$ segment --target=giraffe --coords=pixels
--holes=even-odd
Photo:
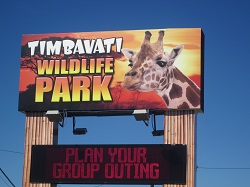
[[[145,31],[145,36],[140,49],[138,52],[127,48],[123,48],[122,52],[128,61],[131,68],[131,70],[126,73],[124,77],[124,81],[122,82],[122,86],[128,90],[137,90],[143,92],[153,91],[157,93],[163,100],[166,104],[169,109],[200,109],[200,88],[190,79],[181,72],[174,64],[176,59],[184,48],[184,46],[180,45],[174,47],[170,53],[164,52],[163,43],[164,31],[159,31],[158,39],[155,43],[151,43],[150,39],[152,35],[149,31]]]

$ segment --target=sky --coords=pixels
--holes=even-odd
[[[196,187],[214,187],[225,186],[230,187],[250,185],[250,150],[249,146],[250,138],[250,113],[249,108],[250,104],[249,71],[250,30],[249,17],[250,2],[246,0],[197,1],[193,0],[187,1],[182,0],[178,1],[159,0],[151,1],[132,1],[128,0],[123,2],[117,1],[83,1],[77,0],[67,1],[63,0],[57,1],[25,1],[0,0],[0,36],[1,88],[0,97],[2,102],[0,124],[0,167],[16,186],[21,186],[22,182],[25,130],[25,114],[18,111],[19,84],[21,47],[23,34],[32,34],[78,32],[129,30],[137,30],[171,28],[202,28],[205,35],[205,73],[204,77],[205,97],[204,113],[197,115],[197,163],[198,169],[196,179]],[[88,128],[88,133],[84,136],[73,136],[71,123],[69,119],[64,128],[59,127],[59,144],[163,144],[163,137],[152,137],[152,126],[146,126],[141,122],[135,121],[133,116],[115,117],[76,117],[77,125]],[[11,186],[0,172],[0,186]],[[163,129],[163,116],[157,116],[157,128]],[[58,185],[62,186],[87,186],[94,187],[102,185]]]

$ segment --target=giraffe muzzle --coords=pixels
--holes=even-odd
[[[133,70],[130,71],[125,74],[124,80],[122,84],[123,87],[129,90],[134,90],[139,88],[141,84],[141,76],[140,78],[141,73],[137,71]]]
[[[137,71],[129,71],[129,72],[124,75],[127,76],[135,77],[138,73]]]

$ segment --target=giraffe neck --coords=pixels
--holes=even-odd
[[[174,67],[171,71],[170,73],[169,84],[165,86],[165,88],[160,91],[157,91],[157,94],[160,95],[165,102],[168,107],[168,108],[183,109],[187,109],[191,108],[192,109],[196,108],[200,108],[200,90],[197,85],[182,73],[178,68]]]

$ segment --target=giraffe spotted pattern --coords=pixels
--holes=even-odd
[[[125,56],[129,62],[129,65],[132,69],[126,73],[122,85],[125,88],[129,90],[136,90],[144,92],[155,91],[163,100],[169,108],[184,109],[191,109],[200,108],[200,88],[191,80],[180,71],[174,64],[175,61],[183,49],[182,45],[174,47],[170,53],[165,52],[163,47],[163,43],[164,31],[159,31],[158,40],[153,43],[149,42],[152,35],[149,31],[145,31],[145,36],[140,49],[138,52],[126,48],[122,49],[122,52]]]

